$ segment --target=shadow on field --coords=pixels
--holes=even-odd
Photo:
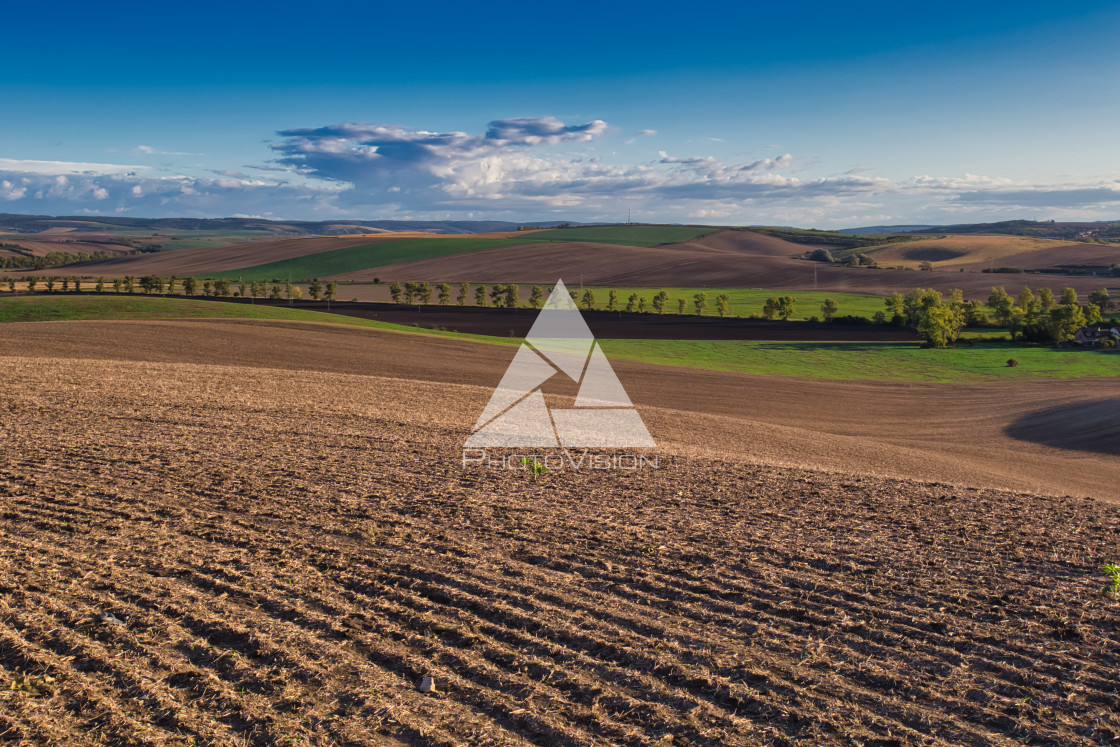
[[[1100,453],[1120,456],[1120,397],[1076,403],[1033,412],[1015,421],[1003,430],[1007,435],[1016,439],[1064,449]]]

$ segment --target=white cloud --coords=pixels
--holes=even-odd
[[[133,150],[137,153],[148,155],[163,155],[186,156],[202,156],[206,154],[200,153],[182,152],[158,150],[148,145],[139,145]]]
[[[31,174],[47,174],[51,175],[60,174],[119,174],[144,170],[150,168],[145,166],[118,164],[16,159],[0,158],[0,172],[17,172]]]

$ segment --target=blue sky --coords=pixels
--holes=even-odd
[[[289,219],[404,218],[618,221],[631,209],[636,220],[831,227],[887,223],[953,223],[1021,218],[1120,219],[1120,54],[1114,41],[1120,10],[1114,3],[758,4],[651,5],[490,3],[486,4],[243,5],[202,2],[174,9],[132,2],[98,6],[26,4],[7,9],[0,80],[0,212],[150,216],[256,215]]]

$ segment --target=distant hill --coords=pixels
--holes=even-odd
[[[837,229],[834,233],[858,235],[892,234],[914,232],[929,229],[940,228],[936,225],[922,224],[916,225],[886,225],[859,227],[853,228]]]
[[[1120,241],[1120,221],[1076,222],[1014,220],[991,223],[965,224],[928,227],[911,232],[921,234],[989,234],[1021,236],[1079,241]]]
[[[52,229],[107,233],[177,234],[183,232],[210,232],[228,235],[241,234],[256,234],[262,236],[276,236],[341,235],[383,231],[421,231],[438,233],[459,234],[512,231],[527,224],[507,221],[411,221],[389,220],[278,221],[256,218],[235,217],[210,219],[184,218],[146,218],[87,216],[55,216],[8,214],[0,213],[0,233],[38,233]],[[551,227],[571,224],[561,221],[532,223],[537,227]]]

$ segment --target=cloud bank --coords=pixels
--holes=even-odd
[[[204,175],[166,174],[138,165],[0,159],[0,211],[62,214],[91,213],[147,215],[224,216],[236,213],[291,218],[469,218],[616,220],[631,207],[638,219],[663,222],[796,223],[809,226],[873,218],[875,222],[955,222],[980,215],[995,220],[1047,208],[1063,215],[1113,217],[1120,212],[1120,181],[1060,184],[1036,184],[984,176],[917,176],[902,181],[873,176],[874,168],[862,165],[837,174],[804,179],[793,172],[807,161],[786,153],[729,163],[711,156],[659,151],[656,157],[620,163],[610,144],[626,143],[602,119],[570,124],[551,116],[493,120],[479,134],[431,131],[390,124],[348,123],[277,131],[268,161],[236,168],[208,168]],[[141,146],[143,154],[168,153]],[[653,136],[654,130],[642,130],[638,136]]]

